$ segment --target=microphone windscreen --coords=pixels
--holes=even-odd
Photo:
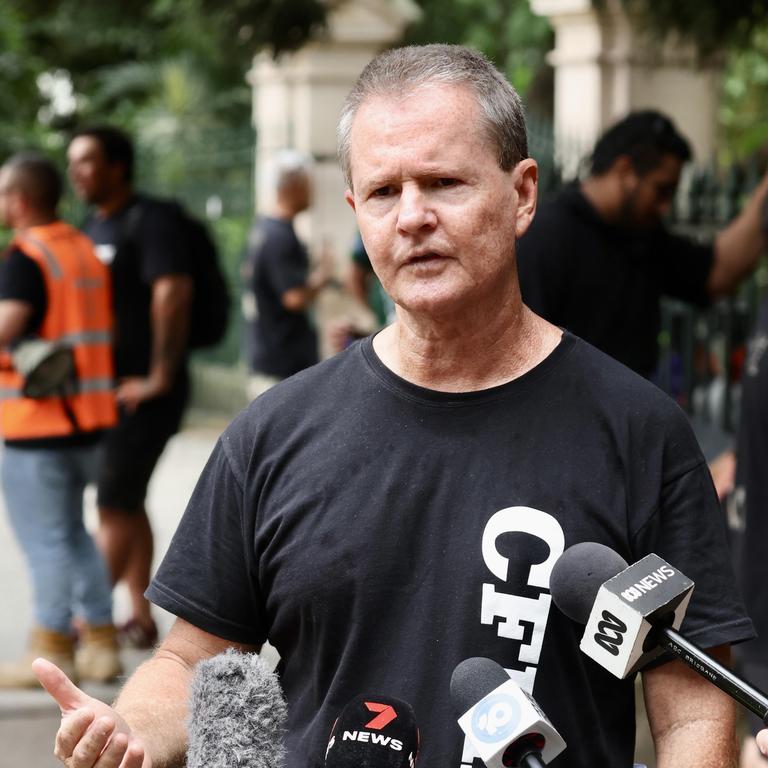
[[[489,658],[481,657],[473,657],[460,662],[455,668],[450,681],[450,696],[456,715],[460,717],[491,692],[511,679],[502,666]]]
[[[187,768],[280,768],[284,756],[283,737],[287,713],[286,705],[277,677],[257,654],[243,653],[230,649],[224,653],[198,663],[191,685]]]
[[[413,709],[408,703],[397,698],[371,694],[357,696],[346,705],[333,725],[326,753],[325,768],[414,768],[419,746],[419,736]]]
[[[582,542],[569,547],[556,561],[550,577],[550,589],[553,600],[560,611],[577,623],[586,624],[599,589],[604,583],[628,567],[627,562],[611,548],[595,542]]]

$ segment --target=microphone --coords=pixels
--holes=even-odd
[[[287,708],[277,677],[257,654],[243,653],[230,649],[223,653],[201,662],[197,665],[191,684],[187,768],[278,768],[283,765],[284,752],[283,736],[287,714]]]
[[[531,696],[517,685],[499,664],[489,658],[475,657],[463,661],[454,669],[450,684],[451,700],[459,718],[458,723],[487,768],[538,768],[550,762],[566,748],[565,742]]]
[[[397,698],[371,694],[355,696],[343,709],[333,724],[326,751],[324,768],[414,768],[419,750],[419,734],[413,710],[409,704]]]
[[[550,579],[550,589],[553,600],[560,611],[575,622],[587,625],[579,647],[588,656],[617,677],[625,679],[667,650],[703,677],[751,711],[768,724],[768,697],[712,658],[678,632],[690,599],[694,583],[659,556],[651,553],[629,567],[618,553],[603,545],[592,542],[584,542],[568,547],[555,564]]]

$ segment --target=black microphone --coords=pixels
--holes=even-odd
[[[409,704],[397,698],[372,694],[356,696],[345,706],[332,726],[325,757],[325,768],[414,768],[418,754],[419,744],[419,735],[413,710]]]
[[[279,768],[283,763],[284,754],[283,737],[287,713],[286,705],[277,677],[257,654],[243,653],[230,649],[223,653],[201,662],[196,667],[191,685],[187,768]]]
[[[461,662],[454,670],[450,684],[451,699],[458,718],[458,723],[487,768],[538,768],[550,762],[565,749],[565,742],[531,696],[520,687],[496,661],[481,657],[474,657]]]
[[[768,724],[768,697],[715,660],[678,632],[694,586],[691,580],[657,555],[651,554],[629,566],[618,553],[601,544],[586,542],[572,546],[564,552],[555,564],[550,579],[550,591],[556,606],[573,621],[586,625],[580,647],[583,652],[617,677],[624,678],[636,671],[665,651],[669,651],[695,671],[755,714]]]

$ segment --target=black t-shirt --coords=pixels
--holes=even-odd
[[[255,316],[251,318],[249,338],[249,362],[253,371],[284,378],[318,362],[317,337],[306,311],[290,311],[282,305],[282,295],[291,289],[303,286],[308,282],[309,258],[305,248],[298,239],[291,222],[263,216],[254,226],[249,234],[247,254],[244,269],[245,288],[255,306]]]
[[[529,230],[520,240],[517,248],[518,270],[523,300],[532,310],[554,324],[567,329],[647,378],[654,372],[657,364],[661,296],[669,296],[704,307],[709,301],[706,285],[713,259],[712,248],[672,234],[662,227],[646,232],[629,230],[611,225],[601,218],[576,185],[571,185],[538,211]]]
[[[513,670],[565,738],[569,749],[551,765],[631,767],[634,747],[634,682],[615,678],[578,651],[582,628],[565,618],[551,603],[548,587],[551,568],[564,548],[580,541],[598,541],[613,548],[631,562],[654,550],[697,582],[684,626],[687,637],[706,648],[751,637],[751,626],[735,594],[723,522],[706,465],[685,416],[663,392],[568,333],[554,352],[536,368],[508,384],[478,392],[448,395],[406,383],[380,363],[369,338],[259,396],[225,431],[207,464],[167,554],[147,594],[157,604],[209,632],[235,641],[259,643],[268,638],[282,655],[282,682],[288,701],[287,768],[319,768],[333,720],[352,696],[370,692],[399,697],[413,704],[422,735],[422,766],[461,768],[464,742],[449,700],[449,681],[456,664],[469,657],[486,656]]]
[[[26,255],[19,248],[11,247],[0,263],[0,300],[6,299],[21,301],[32,306],[32,314],[26,330],[26,334],[32,334],[37,332],[44,318],[47,307],[47,294],[43,275],[37,263]]]
[[[115,322],[115,371],[117,377],[146,375],[149,371],[151,354],[151,331],[150,308],[153,282],[161,277],[174,274],[191,274],[183,226],[175,207],[143,196],[136,196],[122,209],[104,219],[93,212],[86,220],[82,229],[93,241],[99,258],[111,268]],[[185,368],[182,364],[178,374],[183,377]]]
[[[759,312],[755,331],[749,343],[744,373],[737,457],[737,478],[736,501],[741,507],[743,530],[736,534],[737,570],[747,609],[755,625],[758,638],[739,647],[738,658],[746,678],[763,691],[768,690],[768,580],[766,576],[766,560],[768,556],[768,440],[768,354],[768,300],[764,300]],[[754,717],[755,726],[759,728],[759,721]]]

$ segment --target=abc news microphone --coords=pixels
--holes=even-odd
[[[554,565],[550,580],[550,590],[556,606],[573,621],[586,625],[580,648],[588,656],[619,678],[624,678],[640,669],[667,650],[703,677],[751,711],[768,724],[768,697],[713,659],[677,631],[681,626],[695,583],[656,554],[649,554],[629,567],[618,553],[599,543],[585,542],[569,547]]]
[[[397,698],[373,694],[357,696],[347,704],[333,724],[326,751],[325,768],[414,768],[418,754],[419,744],[419,735],[413,710],[409,704]]]
[[[458,723],[485,764],[489,768],[538,768],[550,762],[565,749],[565,742],[530,695],[521,689],[498,663],[488,658],[476,657],[461,662],[453,672],[450,685],[451,700],[459,718]]]
[[[279,768],[283,763],[284,754],[283,739],[287,714],[286,704],[277,678],[257,654],[243,653],[232,649],[201,662],[196,667],[191,686],[187,768]]]

